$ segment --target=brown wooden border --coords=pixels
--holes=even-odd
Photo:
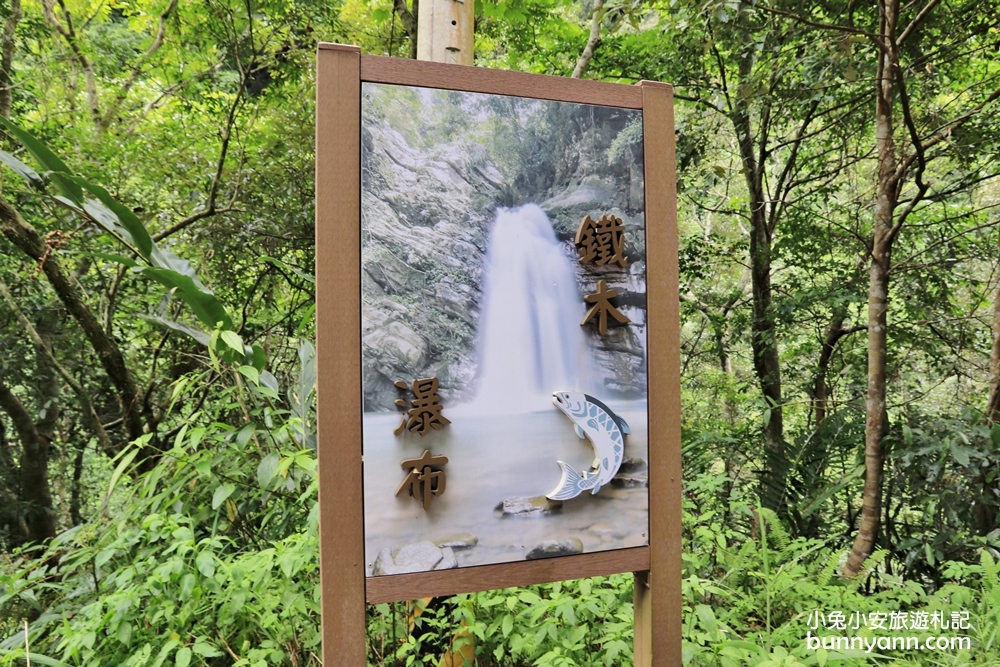
[[[455,90],[627,108],[641,109],[643,104],[642,94],[638,87],[604,82],[542,75],[381,56],[361,55],[361,77],[362,81]]]
[[[367,579],[366,596],[369,604],[447,595],[529,585],[571,579],[575,579],[649,569],[649,547],[631,548],[552,558],[459,568],[451,570],[401,575],[372,577]]]
[[[336,419],[333,410],[318,411],[321,576],[324,646],[341,666],[360,667],[365,664],[365,604],[526,585],[630,571],[636,572],[636,624],[635,667],[679,666],[681,662],[681,501],[679,312],[673,106],[672,87],[645,81],[635,86],[362,55],[357,47],[320,43],[317,56],[316,201],[316,238],[318,394],[319,404],[338,404],[337,415],[357,414],[357,420]],[[644,134],[647,277],[647,358],[649,378],[648,420],[650,503],[650,546],[547,559],[464,568],[449,571],[366,578],[364,564],[361,415],[362,411],[360,318],[360,90],[361,81],[438,88],[628,108],[643,109]]]

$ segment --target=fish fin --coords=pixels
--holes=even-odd
[[[592,495],[597,495],[597,494],[603,486],[601,484],[597,484],[593,489],[591,492]]]
[[[570,499],[580,494],[583,489],[581,488],[582,476],[578,473],[569,465],[561,461],[557,461],[562,471],[562,475],[559,483],[554,490],[545,496],[552,501],[561,501]]]
[[[630,435],[631,431],[630,427],[626,421],[615,413],[614,417],[623,435]]]
[[[575,425],[575,431],[579,438],[582,439],[586,439],[585,433],[582,427],[578,425]]]

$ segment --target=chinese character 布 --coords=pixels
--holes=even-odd
[[[625,228],[621,219],[610,215],[604,215],[596,222],[588,215],[581,221],[576,234],[575,241],[580,257],[580,263],[585,264],[593,261],[596,265],[601,266],[611,263],[616,263],[624,269],[627,265],[627,260],[624,254],[625,234]]]
[[[597,293],[584,296],[586,302],[593,304],[586,313],[581,323],[582,326],[596,317],[598,318],[598,333],[603,336],[607,333],[607,320],[609,315],[621,324],[627,324],[630,320],[610,303],[610,299],[618,295],[617,290],[608,289],[604,280],[599,280],[597,286]]]
[[[441,430],[445,425],[450,424],[450,420],[443,416],[440,396],[438,395],[439,381],[435,378],[414,379],[411,386],[415,397],[411,402],[413,407],[406,411],[399,426],[393,431],[398,436],[404,429],[423,436],[431,430]],[[407,384],[401,380],[396,380],[395,387],[406,390]],[[395,401],[397,406],[405,408],[406,403],[402,398]]]
[[[425,511],[430,509],[432,496],[442,496],[446,487],[446,477],[443,471],[433,469],[443,467],[448,461],[447,457],[431,454],[430,450],[425,450],[419,458],[402,460],[401,464],[402,468],[408,471],[406,476],[397,489],[395,495],[398,496],[405,491],[422,503]]]

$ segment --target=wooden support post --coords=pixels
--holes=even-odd
[[[366,664],[366,627],[362,468],[362,407],[359,383],[361,372],[361,296],[358,283],[360,272],[361,139],[360,120],[361,87],[360,76],[360,48],[321,43],[317,54],[316,153],[316,302],[317,367],[322,371],[317,375],[319,488],[321,561],[322,639],[325,666],[361,667]]]
[[[682,510],[681,457],[680,344],[678,266],[678,238],[676,206],[675,147],[672,86],[660,83],[641,81],[645,175],[648,336],[647,340],[649,399],[649,459],[650,571],[636,576],[635,637],[635,667],[681,667],[682,598],[681,593],[681,514]],[[645,656],[646,662],[640,662],[639,655]]]
[[[422,0],[419,5],[418,18],[417,59],[451,64],[473,65],[474,55],[474,0]]]

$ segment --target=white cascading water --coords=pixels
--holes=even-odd
[[[508,414],[551,409],[551,392],[569,388],[585,390],[587,345],[579,322],[586,310],[575,280],[572,262],[555,236],[549,218],[538,205],[529,204],[513,209],[499,208],[487,245],[483,302],[477,335],[478,374],[477,395],[469,408],[479,414]]]

